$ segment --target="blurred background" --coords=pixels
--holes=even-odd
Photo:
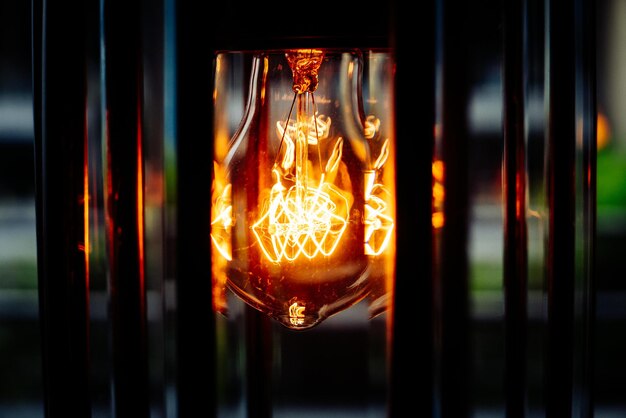
[[[4,0],[0,3],[0,383],[0,417],[43,417],[41,375],[40,331],[38,324],[38,310],[35,219],[34,149],[31,83],[31,30],[30,1]]]
[[[40,339],[38,320],[32,94],[31,81],[31,1],[3,0],[0,4],[0,418],[43,417]],[[470,153],[472,197],[469,252],[472,317],[471,327],[473,390],[472,397],[474,416],[504,416],[502,382],[504,362],[502,280],[502,208],[501,167],[503,147],[502,134],[502,52],[501,1],[487,0],[471,12],[472,65],[468,69],[471,86],[468,108],[472,145],[474,152]],[[597,4],[597,65],[598,109],[596,295],[595,329],[593,334],[594,396],[596,417],[626,417],[626,265],[623,258],[626,254],[626,116],[626,21],[626,2],[618,0],[599,0]],[[543,251],[541,226],[530,214],[529,343],[530,369],[536,372],[529,375],[529,410],[532,416],[541,416],[543,324],[545,317],[543,284],[540,268]],[[542,190],[543,82],[542,57],[530,54],[529,92],[529,186]],[[107,403],[107,371],[95,370],[102,385],[95,387],[97,402]],[[95,337],[103,342],[93,353],[106,357],[106,326],[93,326]],[[91,302],[96,318],[105,318],[106,300],[104,296]],[[166,166],[171,150],[171,138],[164,138]],[[167,350],[161,347],[159,360],[162,368]],[[544,203],[531,196],[530,208]],[[543,35],[539,30],[535,41],[541,44]],[[336,319],[349,322],[351,313]],[[315,334],[311,334],[309,343],[315,344]],[[283,334],[287,345],[292,335]],[[367,338],[362,332],[353,338]],[[105,367],[106,360],[94,363]],[[107,286],[97,281],[102,291]]]

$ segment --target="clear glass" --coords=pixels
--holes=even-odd
[[[370,217],[367,205],[369,178],[375,176],[375,164],[366,135],[361,90],[362,57],[359,51],[311,50],[257,52],[253,57],[247,105],[240,126],[227,145],[221,138],[216,139],[212,208],[213,269],[217,288],[223,283],[247,303],[292,329],[306,329],[365,298],[369,291],[369,274],[371,266],[368,254],[370,244],[380,247],[369,225]]]
[[[372,319],[389,309],[395,269],[395,191],[395,138],[393,126],[393,86],[391,74],[393,74],[394,62],[391,55],[383,51],[371,50],[366,53],[366,69],[364,73],[364,108],[366,112],[365,125],[365,135],[369,143],[373,161],[372,170],[366,174],[366,252],[371,262],[369,305],[369,314]]]

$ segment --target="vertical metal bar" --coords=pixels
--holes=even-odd
[[[87,84],[85,35],[90,25],[85,12],[87,3],[81,0],[71,0],[62,4],[45,0],[33,2],[34,80],[35,144],[37,168],[37,230],[40,315],[42,334],[45,400],[45,414],[47,418],[91,417],[89,384],[88,239],[88,205],[86,111]]]
[[[577,125],[579,139],[577,157],[577,201],[578,221],[577,246],[575,251],[579,258],[577,264],[576,299],[577,353],[576,367],[575,390],[580,396],[576,403],[578,407],[573,413],[582,418],[594,417],[594,400],[592,394],[593,378],[595,299],[595,246],[596,224],[596,150],[597,143],[596,60],[596,0],[576,0],[577,43],[576,50],[578,54],[577,93],[577,121],[582,122]]]
[[[148,418],[150,413],[148,382],[148,373],[144,255],[143,155],[142,120],[143,103],[141,37],[141,2],[128,2],[117,0],[104,1],[103,13],[105,56],[105,87],[107,170],[106,188],[107,220],[110,276],[109,283],[112,336],[113,386],[114,410],[117,418]]]
[[[165,177],[164,168],[164,52],[164,13],[165,1],[142,0],[142,14],[141,44],[143,68],[143,89],[144,93],[143,120],[147,122],[142,126],[145,194],[144,202],[145,220],[145,287],[147,295],[156,296],[147,298],[147,312],[160,312],[156,315],[147,314],[148,367],[150,379],[149,386],[152,390],[150,396],[150,403],[152,415],[167,417],[166,408],[167,382],[165,378],[166,353],[165,314],[165,275],[163,270],[166,258],[164,220],[165,209],[164,194]]]
[[[506,363],[505,376],[506,414],[508,418],[521,418],[525,417],[526,385],[527,270],[526,182],[525,138],[524,39],[524,0],[511,0],[505,2],[504,11],[504,150],[504,198],[505,202],[504,237],[504,281],[505,303],[505,349]]]
[[[215,361],[216,350],[215,319],[212,307],[212,288],[210,238],[210,191],[212,178],[211,174],[213,162],[213,129],[212,98],[214,79],[213,59],[214,53],[210,28],[208,6],[193,0],[179,0],[176,5],[176,38],[177,96],[176,101],[177,123],[177,231],[176,251],[177,279],[177,309],[178,411],[180,418],[197,417],[213,417],[218,412],[215,385],[216,366]]]
[[[572,413],[574,322],[575,255],[575,141],[576,135],[575,90],[575,2],[568,0],[550,0],[548,12],[548,99],[549,103],[548,124],[548,182],[549,222],[547,278],[548,282],[548,332],[546,413],[548,417],[569,417]]]
[[[442,107],[441,112],[442,158],[445,169],[444,180],[445,195],[444,210],[445,224],[442,229],[439,265],[440,276],[441,320],[440,330],[441,358],[441,418],[461,418],[469,416],[469,385],[470,359],[469,328],[468,261],[467,257],[468,233],[468,203],[469,199],[468,178],[468,157],[469,153],[467,116],[466,112],[468,95],[467,72],[459,70],[467,67],[468,46],[466,32],[466,1],[448,0],[442,3],[441,16],[442,33],[441,48],[442,65],[441,82]]]
[[[432,204],[432,164],[434,140],[433,134],[435,122],[435,1],[429,0],[420,3],[419,14],[413,13],[406,2],[394,1],[392,11],[391,39],[396,68],[394,87],[395,100],[396,174],[396,216],[399,227],[396,231],[396,274],[393,292],[393,304],[390,313],[389,386],[388,417],[404,417],[409,410],[415,415],[427,417],[433,416],[434,381],[433,376],[433,290],[432,263],[433,259]],[[419,251],[415,247],[416,240],[420,242]],[[416,57],[420,68],[415,68]]]
[[[245,306],[245,340],[246,366],[246,409],[248,418],[272,418],[272,338],[272,320],[264,314],[249,306]]]
[[[527,343],[526,349],[527,379],[526,393],[528,410],[545,411],[545,364],[547,357],[547,297],[545,297],[546,282],[545,267],[547,263],[547,242],[546,238],[548,224],[547,177],[545,167],[545,154],[547,147],[547,119],[544,110],[545,106],[547,82],[545,75],[547,24],[546,26],[547,13],[545,0],[525,0],[525,52],[524,59],[525,77],[527,146],[526,153],[528,200],[527,205],[528,259],[527,306],[528,312],[526,333]]]

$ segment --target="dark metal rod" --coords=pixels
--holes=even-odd
[[[583,198],[578,200],[582,206],[578,209],[582,214],[580,223],[582,248],[577,248],[577,253],[582,254],[581,270],[577,282],[577,293],[582,295],[580,302],[578,325],[578,338],[580,342],[580,360],[574,363],[578,365],[578,385],[581,398],[578,403],[581,411],[574,411],[581,417],[594,417],[593,376],[595,305],[595,257],[596,211],[597,106],[596,75],[596,0],[577,0],[577,46],[579,65],[578,81],[580,106],[578,110],[583,123],[582,138],[582,149],[580,153],[581,169],[576,176],[581,179],[579,192]]]
[[[33,71],[37,196],[37,232],[40,317],[42,333],[44,394],[45,414],[46,418],[91,417],[91,408],[89,387],[88,234],[87,220],[88,190],[87,173],[86,96],[87,87],[85,34],[91,24],[86,15],[86,2],[74,0],[61,4],[44,0],[33,2]]]
[[[246,391],[246,409],[248,418],[272,418],[272,412],[272,323],[270,318],[252,307],[245,306],[245,321],[244,325],[245,333],[246,371],[245,387]]]
[[[214,40],[209,29],[220,17],[209,12],[209,6],[193,0],[181,0],[176,3],[176,71],[177,95],[176,99],[177,153],[177,211],[176,266],[177,294],[177,359],[178,413],[180,418],[211,417],[217,415],[215,314],[212,308],[211,245],[210,238],[210,206],[213,157],[213,131],[212,96],[214,80]]]
[[[549,222],[547,279],[548,283],[548,336],[546,382],[546,412],[548,417],[570,417],[572,412],[574,325],[575,251],[575,143],[576,136],[575,85],[575,2],[567,0],[550,0],[548,18],[549,25],[548,88],[549,111],[548,116],[548,184]]]
[[[393,293],[393,304],[390,313],[390,330],[388,412],[388,417],[405,417],[409,410],[415,416],[433,417],[434,380],[433,303],[433,247],[432,212],[432,164],[434,140],[435,106],[435,1],[428,0],[420,3],[420,13],[415,15],[404,1],[393,2],[391,33],[392,50],[396,64],[395,84],[396,210],[397,227],[396,232],[396,272]],[[415,251],[415,241],[420,241],[419,251]],[[414,68],[417,55],[420,68]]]
[[[469,302],[467,245],[468,241],[468,207],[469,203],[468,166],[469,145],[467,116],[466,112],[468,91],[467,71],[459,71],[468,65],[467,9],[464,1],[450,0],[443,2],[441,9],[441,52],[442,68],[441,77],[442,89],[441,128],[442,160],[445,168],[444,177],[445,198],[444,205],[444,225],[442,229],[439,265],[441,315],[440,319],[441,411],[442,418],[463,418],[469,416],[469,393],[471,350],[469,342]]]
[[[104,2],[105,86],[107,170],[106,188],[110,307],[112,338],[113,384],[114,410],[117,418],[146,418],[150,415],[144,258],[143,182],[142,127],[143,93],[142,88],[141,17],[141,2],[129,2],[112,0]]]
[[[505,307],[505,376],[506,414],[508,418],[524,418],[526,408],[526,353],[527,301],[527,248],[525,139],[524,38],[524,0],[511,0],[505,2],[504,13],[504,164],[505,177],[503,186],[505,210],[504,229],[504,285]]]

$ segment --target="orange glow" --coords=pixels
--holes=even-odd
[[[299,306],[297,302],[295,302],[289,306],[288,312],[289,320],[292,325],[302,325],[304,321],[305,315],[304,316],[305,306]]]
[[[438,205],[444,201],[445,195],[445,190],[443,184],[437,181],[433,184],[433,196],[434,200],[436,203]]]
[[[84,141],[83,166],[83,228],[84,240],[83,247],[85,263],[85,276],[87,288],[89,288],[90,266],[89,260],[90,246],[89,221],[89,158],[88,135],[87,117],[85,114]]]
[[[366,119],[364,124],[365,128],[364,130],[364,134],[367,139],[372,139],[378,132],[380,128],[380,120],[374,116],[373,115],[369,115]]]
[[[298,94],[307,93],[312,93],[317,89],[318,83],[318,72],[324,57],[324,51],[315,49],[299,49],[286,52],[286,57],[292,70],[293,78],[293,84],[292,88],[294,93]]]
[[[215,69],[216,77],[219,77],[220,72],[221,68],[221,57],[217,56],[216,60]],[[218,89],[217,87],[218,83],[216,83],[213,93],[213,101],[216,102],[218,98]]]
[[[365,117],[363,134],[368,143],[370,152],[368,171],[364,172],[364,196],[365,200],[363,222],[365,247],[364,252],[370,260],[369,279],[368,312],[370,320],[392,308],[393,290],[395,279],[395,154],[394,146],[392,76],[394,70],[392,57],[372,51],[368,55],[369,65],[366,76],[368,81],[367,97],[363,97],[368,104],[370,113]]]
[[[219,164],[215,163],[214,168],[212,191],[211,222],[211,230],[210,234],[213,245],[212,248],[212,275],[213,281],[212,285],[213,307],[214,311],[225,313],[227,309],[227,303],[225,289],[227,278],[226,272],[227,268],[227,262],[232,260],[231,228],[234,222],[232,215],[231,193],[232,185],[228,183],[225,171]]]
[[[300,120],[306,118],[298,112],[298,122],[294,125],[286,124],[286,130],[277,125],[285,150],[280,167],[277,163],[272,171],[276,181],[259,219],[252,228],[264,254],[270,260],[277,263],[283,260],[293,261],[301,256],[311,259],[320,254],[324,256],[331,255],[336,248],[346,227],[348,215],[348,209],[352,202],[350,193],[343,191],[326,181],[327,178],[334,178],[341,162],[343,142],[340,137],[336,142],[331,155],[326,163],[317,186],[308,169],[308,145],[318,145],[319,141],[327,139],[330,117],[325,123],[323,118]],[[285,187],[282,182],[287,182],[295,176],[295,186]]]
[[[433,178],[432,195],[433,206],[432,223],[433,228],[439,229],[445,225],[445,218],[443,210],[443,206],[445,199],[445,188],[443,183],[444,179],[444,163],[440,160],[435,160],[432,164],[432,174]]]
[[[434,179],[439,182],[442,182],[444,178],[444,165],[443,161],[439,160],[435,160],[432,164],[432,174]]]
[[[377,175],[381,173],[390,155],[389,140],[385,139],[379,153],[373,165],[373,171],[365,173],[365,204],[364,208],[365,212],[364,220],[365,238],[365,254],[373,256],[380,256],[388,246],[391,239],[394,226],[394,219],[389,215],[390,209],[387,203],[390,199],[391,193],[386,189],[384,185],[377,181]],[[372,116],[366,118],[365,129],[365,136],[369,139],[373,137],[380,127],[380,121]]]
[[[597,113],[597,149],[600,150],[607,146],[610,141],[611,137],[611,130],[609,122],[607,117],[602,113]]]
[[[219,112],[214,112],[214,135],[213,148],[215,161],[223,161],[228,150],[228,145],[231,136],[230,127],[230,122],[232,103],[232,94],[229,94],[228,89],[230,85],[230,63],[220,54],[217,55],[215,66],[215,79],[213,95],[213,107],[224,109]]]
[[[393,227],[390,214],[393,204],[382,194],[382,173],[379,180],[372,165],[383,165],[388,155],[388,145],[371,153],[363,132],[359,109],[352,93],[359,75],[360,57],[355,51],[345,52],[310,50],[290,50],[276,53],[263,52],[253,57],[249,95],[240,125],[228,142],[219,137],[220,145],[225,145],[223,153],[215,153],[211,199],[211,261],[214,309],[222,312],[228,309],[227,290],[290,329],[303,330],[314,326],[328,317],[368,297],[372,261],[363,246],[371,245],[371,253],[382,251],[389,240],[387,230]],[[346,82],[346,91],[337,88],[336,81]],[[387,260],[380,256],[381,265]],[[367,239],[366,227],[371,231]]]
[[[279,181],[272,189],[267,209],[257,223],[253,225],[253,231],[266,257],[273,262],[279,262],[285,260],[293,261],[302,255],[310,259],[320,254],[324,256],[331,255],[337,246],[346,227],[348,200],[339,190],[327,183],[322,183],[316,188],[307,188],[301,185],[292,186],[287,192]]]
[[[261,89],[260,98],[261,98],[261,102],[264,103],[265,101],[266,87],[264,84]],[[264,77],[266,77],[269,69],[267,58],[265,59],[264,60],[264,70],[263,68]]]
[[[293,73],[293,88],[296,106],[296,121],[276,122],[277,134],[280,139],[282,158],[277,158],[271,173],[276,180],[262,209],[259,220],[251,227],[265,257],[276,264],[284,260],[293,261],[302,256],[311,259],[319,255],[330,256],[337,248],[347,224],[352,198],[351,194],[335,186],[333,182],[342,161],[343,138],[336,138],[330,156],[324,161],[319,151],[322,141],[327,141],[332,120],[316,113],[313,92],[317,87],[317,74],[324,52],[315,50],[297,50],[286,54]],[[317,180],[313,169],[309,167],[309,145],[317,146],[321,172]]]
[[[443,211],[437,211],[432,214],[432,226],[436,229],[438,229],[444,226],[444,216]]]
[[[143,172],[143,145],[141,117],[141,106],[138,104],[137,129],[137,171],[136,175],[137,201],[137,221],[139,261],[140,284],[143,292],[145,274],[144,261],[144,205]]]
[[[231,228],[233,224],[231,196],[231,184],[226,182],[226,175],[218,164],[214,164],[213,196],[212,201],[211,231],[210,235],[213,243],[219,254],[227,260],[232,260],[232,254],[230,238]]]

